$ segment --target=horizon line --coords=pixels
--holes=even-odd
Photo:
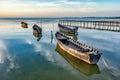
[[[89,16],[77,17],[71,17],[67,16],[69,17],[0,17],[0,19],[4,18],[2,19],[11,18],[120,18],[120,16]]]

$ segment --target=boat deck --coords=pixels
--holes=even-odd
[[[55,35],[61,47],[66,51],[70,53],[74,56],[81,59],[90,64],[96,64],[100,58],[102,53],[97,50],[96,49],[84,44],[77,41],[59,32],[58,31]]]
[[[58,36],[57,37],[60,41],[61,42],[67,46],[69,46],[69,47],[78,51],[81,52],[88,54],[92,54],[96,55],[101,54],[99,51],[94,48],[91,47],[81,43],[77,41],[66,36],[61,33],[60,33],[56,35]]]
[[[77,27],[69,27],[58,24],[58,26],[64,28],[66,30],[77,30],[79,28]]]
[[[64,44],[78,51],[83,52],[90,52],[90,50],[86,48],[86,49],[80,46],[78,46],[73,43],[69,41],[67,42],[64,43]]]

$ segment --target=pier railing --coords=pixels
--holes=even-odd
[[[59,24],[67,26],[71,26],[76,27],[76,26],[82,28],[93,29],[104,30],[113,31],[120,32],[120,21],[95,21],[81,20],[59,20]]]

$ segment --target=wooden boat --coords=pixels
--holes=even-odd
[[[91,65],[90,65],[83,61],[71,55],[62,49],[58,44],[57,42],[56,50],[63,58],[64,56],[64,58],[68,63],[72,65],[72,67],[79,71],[79,72],[84,74],[85,75],[90,76],[94,74],[100,74],[100,72],[99,68],[97,64]]]
[[[42,32],[42,28],[39,27],[39,26],[35,24],[33,27],[33,30],[36,30],[38,33],[39,34],[43,33]]]
[[[41,41],[40,40],[42,36],[42,34],[40,34],[35,30],[33,30],[33,34],[37,39],[37,41]]]
[[[21,27],[26,28],[28,28],[28,24],[24,22],[21,22]]]
[[[59,30],[59,31],[71,34],[78,35],[78,31],[77,33],[78,30],[78,27],[67,27],[60,24],[58,24]]]
[[[78,36],[77,38],[78,35],[67,33],[59,31],[61,33],[65,35],[74,39],[74,40],[78,40]]]
[[[101,56],[101,52],[100,52],[97,50],[91,47],[86,45],[74,40],[75,39],[72,39],[59,32],[55,32],[57,33],[55,35],[58,41],[59,46],[64,50],[73,56],[86,62],[90,64],[96,64],[99,60]]]

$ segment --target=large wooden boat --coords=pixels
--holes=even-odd
[[[97,64],[91,65],[90,65],[83,61],[71,55],[62,49],[58,44],[57,42],[56,51],[56,52],[60,54],[68,63],[72,65],[72,67],[79,71],[81,73],[85,75],[90,76],[96,74],[100,74],[100,72],[99,68]]]
[[[69,27],[59,24],[58,23],[59,31],[71,34],[77,35],[78,34],[77,30],[78,32],[78,27]]]
[[[28,28],[28,24],[24,22],[21,22],[21,27],[26,28]]]
[[[90,64],[96,64],[99,60],[101,56],[101,52],[100,52],[94,48],[91,47],[86,45],[74,40],[75,39],[72,39],[59,32],[55,32],[57,33],[55,35],[58,41],[59,46],[64,50],[73,56],[86,62]]]
[[[33,27],[33,30],[35,30],[39,33],[37,34],[42,34],[42,28],[35,24]]]

